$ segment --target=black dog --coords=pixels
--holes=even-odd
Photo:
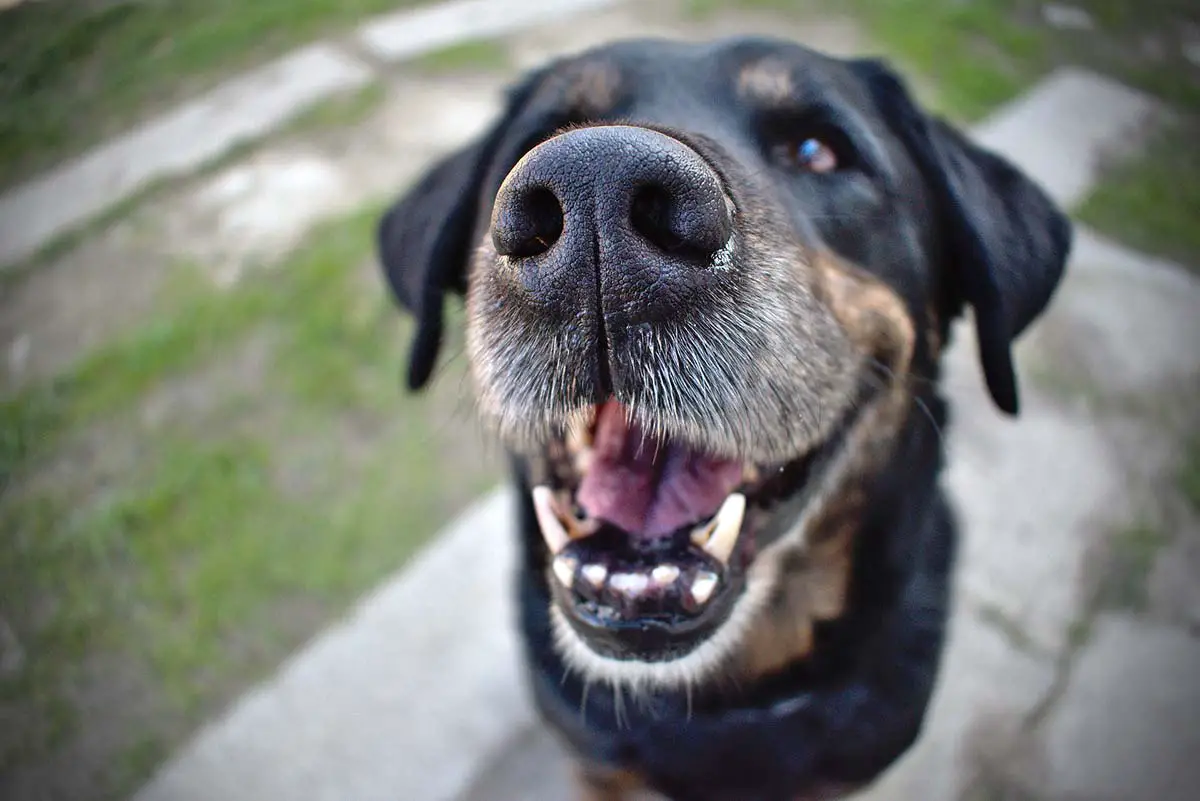
[[[533,74],[511,93],[502,117],[482,139],[438,163],[382,220],[379,245],[391,289],[418,321],[407,382],[415,390],[429,378],[441,340],[445,295],[466,294],[469,355],[481,413],[511,451],[522,504],[521,630],[540,711],[577,753],[585,797],[619,799],[633,786],[648,786],[678,801],[786,800],[827,796],[867,784],[904,753],[919,733],[938,670],[957,529],[938,481],[946,410],[936,384],[951,322],[971,305],[986,385],[1001,410],[1018,411],[1011,342],[1045,307],[1060,279],[1072,238],[1069,223],[1044,194],[1010,165],[917,109],[899,80],[877,61],[830,59],[789,43],[754,39],[699,46],[659,41],[623,42],[555,63]]]

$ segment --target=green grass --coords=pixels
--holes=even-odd
[[[378,81],[366,85],[356,91],[343,93],[319,102],[300,114],[289,123],[287,132],[297,134],[315,130],[351,126],[363,121],[382,104],[386,97],[387,89],[383,83]]]
[[[469,419],[454,412],[463,373],[461,360],[451,363],[431,397],[404,396],[399,380],[408,331],[379,288],[364,285],[361,267],[369,256],[377,207],[321,227],[284,263],[248,277],[235,291],[214,289],[196,270],[165,291],[160,314],[53,380],[7,399],[0,408],[0,463],[6,481],[0,495],[0,605],[24,646],[28,662],[18,675],[0,679],[0,709],[15,705],[24,737],[0,756],[0,769],[47,758],[93,723],[74,706],[81,666],[101,657],[147,679],[142,694],[183,725],[154,724],[116,736],[90,799],[114,798],[136,785],[183,734],[282,658],[361,593],[399,567],[444,522],[499,477],[457,430]],[[168,410],[165,421],[151,422],[140,411],[148,398],[190,380],[208,399],[197,409]],[[267,366],[241,383],[221,380],[220,367],[255,342],[268,344]]]
[[[1142,155],[1111,167],[1098,187],[1084,202],[1077,213],[1081,220],[1141,250],[1177,260],[1200,271],[1200,145],[1200,123],[1173,127],[1152,138]]]
[[[419,57],[412,63],[419,69],[429,72],[451,72],[471,70],[491,70],[502,69],[511,65],[508,51],[504,45],[493,40],[470,40],[458,44],[445,47]]]
[[[1012,616],[1004,610],[993,604],[981,604],[978,608],[978,613],[981,621],[992,627],[1002,635],[1013,648],[1025,653],[1035,654],[1039,650],[1038,646],[1030,636]]]
[[[175,101],[210,86],[232,72],[285,52],[288,48],[340,30],[365,16],[416,3],[420,0],[193,0],[112,0],[108,2],[79,1],[67,3],[27,2],[0,14],[0,185],[35,173],[66,153],[74,152],[132,124],[152,106]]]
[[[1178,484],[1181,491],[1195,512],[1200,514],[1200,435],[1193,435],[1185,445],[1183,461],[1178,471]]]
[[[0,487],[16,463],[31,458],[37,450],[49,447],[63,430],[78,427],[125,407],[164,377],[198,366],[244,335],[263,318],[276,317],[293,322],[295,337],[304,337],[312,327],[321,324],[338,300],[346,301],[346,276],[356,264],[368,257],[376,209],[323,227],[311,236],[312,247],[301,247],[289,262],[275,268],[290,278],[282,283],[261,277],[230,293],[213,290],[199,274],[182,277],[168,292],[175,300],[166,299],[162,311],[131,334],[87,356],[68,373],[0,402]]]
[[[1115,532],[1109,544],[1109,557],[1098,589],[1097,606],[1101,609],[1113,609],[1140,613],[1145,611],[1148,602],[1148,588],[1149,578],[1159,554],[1170,541],[1169,536],[1156,526],[1145,522],[1140,522]]]

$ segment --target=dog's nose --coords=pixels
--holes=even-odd
[[[534,148],[511,170],[498,193],[492,219],[492,240],[499,255],[534,261],[535,272],[575,271],[588,266],[600,271],[601,289],[607,277],[629,288],[629,279],[641,272],[651,283],[670,282],[670,274],[682,270],[709,267],[729,241],[732,229],[731,209],[717,174],[695,150],[668,135],[644,128],[617,125],[582,128],[560,134]]]

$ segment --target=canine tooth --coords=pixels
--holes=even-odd
[[[557,555],[568,543],[570,539],[554,508],[555,504],[552,490],[545,485],[533,487],[532,494],[537,520],[544,539],[551,553]]]
[[[574,577],[578,562],[574,557],[559,555],[552,561],[552,570],[562,585],[568,589],[572,587]]]
[[[596,418],[596,408],[592,406],[582,410],[568,424],[566,435],[566,448],[572,460],[572,464],[577,474],[586,473],[590,468],[592,460],[592,437],[591,428]]]
[[[663,586],[667,586],[672,584],[680,577],[680,570],[677,566],[669,564],[662,564],[655,567],[651,573],[651,579],[656,585]]]
[[[597,563],[585,564],[580,573],[588,583],[596,589],[600,589],[603,586],[608,574],[607,568],[603,565]]]
[[[638,596],[646,590],[649,584],[649,578],[643,573],[618,573],[613,575],[609,581],[609,586],[613,589],[628,596]]]
[[[693,580],[691,588],[691,596],[697,605],[703,605],[711,598],[719,580],[716,574],[706,571],[701,571]]]
[[[711,535],[703,545],[704,550],[720,562],[725,565],[730,558],[736,545],[745,513],[746,499],[742,493],[730,493],[715,516]]]

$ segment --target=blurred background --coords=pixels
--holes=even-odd
[[[502,479],[502,459],[474,422],[457,327],[432,390],[416,398],[400,391],[408,327],[386,299],[373,259],[373,226],[381,209],[437,156],[483,129],[507,81],[550,56],[620,36],[654,34],[698,38],[757,31],[784,35],[839,54],[884,54],[902,67],[926,102],[965,127],[980,123],[1063,66],[1083,68],[1144,94],[1157,109],[1096,156],[1097,175],[1071,208],[1076,219],[1116,246],[1145,257],[1163,298],[1136,307],[1139,320],[1167,321],[1144,341],[1165,353],[1164,374],[1137,372],[1159,356],[1137,351],[1128,370],[1088,349],[1097,342],[1130,342],[1142,335],[1107,313],[1132,295],[1079,300],[1076,325],[1051,325],[1027,360],[1035,387],[1063,418],[1094,432],[1113,422],[1118,451],[1148,454],[1116,482],[1130,501],[1075,544],[1080,582],[1060,650],[1039,641],[1039,610],[981,604],[976,617],[1001,635],[1002,646],[1057,666],[1085,645],[1098,614],[1165,627],[1191,660],[1199,633],[1200,436],[1194,298],[1200,252],[1200,7],[1189,0],[647,0],[593,3],[570,14],[543,0],[521,25],[486,36],[448,15],[417,28],[382,25],[364,39],[361,27],[428,0],[0,0],[0,231],[9,241],[0,270],[0,799],[104,801],[129,797],[198,731],[409,561],[444,525]],[[1000,774],[971,786],[977,799],[1041,798],[1038,783]],[[261,71],[315,41],[330,47],[277,73]],[[123,139],[186,107],[191,111],[154,135]],[[65,221],[35,238],[32,224],[61,212]],[[256,76],[253,91],[222,89],[246,74]],[[1029,145],[1056,136],[1055,130],[1029,129]]]

